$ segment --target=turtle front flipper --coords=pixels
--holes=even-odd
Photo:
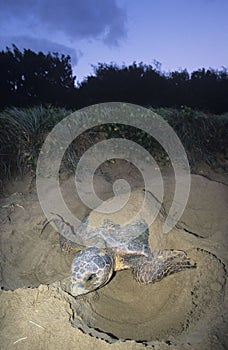
[[[82,250],[82,249],[86,247],[81,243],[80,239],[81,238],[77,236],[73,226],[66,222],[63,217],[58,214],[52,214],[55,215],[51,220],[54,224],[58,232],[59,236],[59,241],[60,247],[63,252],[70,253],[75,253]]]
[[[143,261],[137,268],[133,270],[133,274],[134,274],[137,281],[141,283],[154,283],[160,280],[169,275],[183,270],[188,268],[192,268],[196,267],[196,264],[191,264],[190,260],[187,256],[185,252],[176,250],[164,250],[162,251],[154,252],[152,258]]]

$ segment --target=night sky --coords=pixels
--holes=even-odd
[[[28,48],[36,52],[41,51],[45,53],[57,51],[71,56],[74,73],[79,81],[93,72],[91,65],[95,65],[99,62],[109,63],[113,61],[120,65],[124,63],[128,65],[135,61],[153,65],[154,60],[161,62],[161,71],[177,70],[186,68],[190,72],[201,67],[220,69],[224,66],[228,68],[228,0],[123,0],[48,0],[0,0],[0,49],[4,49],[14,43],[19,49]]]

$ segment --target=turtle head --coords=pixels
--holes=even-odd
[[[71,275],[71,295],[76,296],[88,293],[97,289],[101,287],[107,283],[111,277],[113,272],[113,259],[105,250],[94,247],[90,247],[84,249],[78,253],[73,260],[72,264]]]

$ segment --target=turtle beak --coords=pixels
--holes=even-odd
[[[70,291],[71,295],[75,297],[83,294],[86,294],[90,291],[86,289],[85,288],[82,283],[71,282],[70,289]]]

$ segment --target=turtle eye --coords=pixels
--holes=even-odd
[[[91,274],[87,277],[86,278],[86,282],[92,282],[96,276],[96,274]]]

